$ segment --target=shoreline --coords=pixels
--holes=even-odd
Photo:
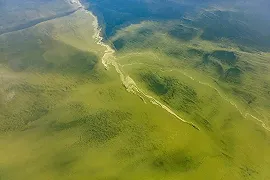
[[[101,30],[102,30],[99,26],[98,19],[92,12],[88,10],[83,6],[79,0],[74,0],[73,4],[77,4],[79,8],[83,10],[84,12],[89,14],[94,18],[93,25],[95,33],[94,32],[93,39],[95,39],[97,44],[102,46],[106,48],[106,49],[102,58],[102,63],[106,70],[109,70],[109,66],[112,65],[115,69],[116,71],[119,75],[122,83],[128,92],[130,92],[140,97],[141,100],[145,103],[146,103],[146,99],[153,104],[160,107],[165,110],[179,120],[185,123],[190,125],[194,128],[198,130],[200,130],[201,129],[191,122],[187,121],[180,117],[172,110],[167,106],[162,103],[153,97],[144,92],[143,90],[139,88],[135,82],[129,75],[125,75],[124,71],[122,70],[121,69],[122,65],[116,62],[115,59],[116,59],[114,55],[115,51],[115,50],[108,45],[103,42],[103,38],[101,35]],[[217,91],[219,95],[237,109],[244,118],[247,118],[247,116],[250,116],[258,122],[261,123],[262,128],[270,132],[270,128],[266,126],[266,125],[263,121],[252,115],[248,113],[244,113],[239,109],[235,103],[233,103],[226,98],[224,98],[218,90],[209,85],[209,87],[210,87]],[[199,82],[200,83],[206,85],[205,83]],[[195,79],[191,77],[192,80],[196,80]]]
[[[144,92],[138,87],[133,79],[128,75],[125,76],[123,71],[119,70],[121,65],[114,61],[116,59],[114,55],[115,51],[108,45],[102,42],[103,38],[100,34],[101,33],[101,29],[99,28],[98,21],[97,17],[93,15],[94,14],[89,11],[88,11],[94,18],[93,26],[94,26],[96,32],[93,36],[93,38],[97,40],[97,44],[98,44],[106,48],[105,52],[102,58],[102,63],[107,71],[109,69],[109,65],[112,65],[120,76],[120,78],[127,91],[139,96],[143,101],[145,103],[146,103],[145,98],[149,100],[151,103],[160,107],[165,110],[176,118],[184,123],[185,123],[200,131],[200,128],[191,122],[187,121],[180,117],[168,107],[157,100],[153,97],[149,95]]]
[[[109,65],[112,65],[115,69],[116,71],[119,75],[122,83],[128,92],[132,93],[140,97],[145,104],[146,102],[145,98],[146,99],[154,105],[155,105],[163,109],[176,118],[182,122],[189,125],[193,128],[199,131],[200,131],[200,128],[196,125],[191,122],[185,120],[179,116],[168,107],[153,97],[147,94],[142,90],[138,87],[134,80],[128,75],[125,75],[123,71],[120,69],[121,65],[116,62],[115,59],[116,59],[114,55],[115,51],[114,49],[113,49],[108,45],[102,42],[103,38],[100,34],[101,34],[101,28],[99,28],[98,20],[96,16],[91,12],[86,9],[85,8],[80,2],[79,0],[75,1],[78,5],[84,12],[89,14],[94,18],[93,25],[95,33],[92,37],[96,40],[96,43],[106,48],[106,49],[102,58],[102,63],[107,71],[108,69],[109,71]]]

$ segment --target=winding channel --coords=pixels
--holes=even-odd
[[[94,18],[93,25],[95,33],[93,36],[97,43],[98,44],[106,48],[105,52],[102,58],[102,63],[107,70],[108,70],[110,65],[113,66],[119,75],[121,80],[127,91],[133,93],[137,95],[146,103],[146,99],[152,103],[153,104],[158,106],[162,108],[175,117],[179,120],[185,123],[190,125],[194,128],[198,130],[200,130],[200,128],[196,125],[191,122],[185,120],[179,116],[168,107],[153,97],[144,92],[143,90],[139,88],[135,82],[129,75],[125,75],[124,71],[120,69],[123,66],[116,62],[116,57],[114,56],[115,52],[115,50],[113,49],[108,45],[103,42],[103,39],[101,35],[101,29],[99,26],[97,17],[95,16],[82,5],[79,0],[75,1],[79,6],[84,11],[89,14]],[[216,88],[207,83],[202,82],[194,79],[194,78],[190,76],[185,73],[181,72],[183,74],[192,80],[196,81],[201,84],[209,87],[215,90],[219,95],[221,97],[226,101],[228,102],[237,109],[244,118],[246,118],[249,116],[261,123],[261,125],[265,130],[270,131],[270,128],[266,126],[266,124],[261,120],[249,113],[245,113],[240,110],[237,105],[226,97],[224,97],[220,91]],[[169,71],[174,71],[175,69],[171,70]],[[129,64],[127,65],[131,65],[133,64]]]
[[[122,83],[128,92],[135,93],[133,94],[138,95],[146,104],[146,99],[152,103],[153,104],[158,106],[162,108],[179,120],[184,123],[188,124],[189,125],[195,129],[200,131],[199,127],[193,123],[185,120],[179,116],[168,107],[153,97],[144,92],[143,90],[139,88],[135,82],[129,75],[125,75],[125,73],[120,69],[121,65],[120,64],[116,62],[116,59],[114,55],[115,51],[114,49],[113,49],[108,45],[103,42],[103,38],[101,35],[101,29],[99,26],[97,17],[95,16],[82,5],[79,0],[75,1],[80,7],[82,10],[89,14],[94,18],[93,25],[95,33],[93,37],[96,41],[96,43],[106,48],[105,52],[102,58],[102,63],[107,71],[109,68],[109,66],[113,66],[119,75],[122,82]]]

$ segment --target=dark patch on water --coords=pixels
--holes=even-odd
[[[198,99],[197,98],[197,94],[195,90],[191,87],[185,84],[174,78],[167,76],[160,76],[157,74],[152,72],[148,72],[146,73],[141,73],[140,75],[141,79],[145,82],[149,90],[150,90],[160,97],[166,103],[177,110],[183,111],[189,113],[193,110],[197,108]]]
[[[174,152],[167,152],[155,158],[152,163],[152,167],[157,170],[159,171],[174,172],[186,172],[191,171],[196,169],[200,166],[201,162],[195,157],[190,155],[186,152],[182,150]]]
[[[62,64],[61,64],[56,68],[59,68],[61,71],[70,73],[83,74],[87,73],[94,69],[94,68],[98,61],[98,57],[94,54],[89,52],[78,52],[71,56],[70,56],[68,60]]]
[[[192,40],[197,34],[197,30],[193,28],[182,26],[184,25],[177,25],[170,30],[168,32],[169,35],[175,38],[186,41]]]
[[[241,76],[243,73],[241,69],[237,67],[233,67],[231,68],[230,68],[227,70],[226,71],[224,74],[224,79],[226,82],[233,83],[237,83],[237,84],[241,83]]]
[[[213,58],[220,62],[220,63],[225,64],[231,66],[236,64],[238,58],[236,54],[234,52],[222,50],[218,50],[214,51],[212,53],[208,53],[204,54],[203,58],[203,62],[204,64],[208,64],[210,62],[215,62],[211,59]]]
[[[124,39],[123,38],[119,38],[117,39],[113,41],[112,40],[113,47],[117,50],[118,50],[122,49],[125,45],[126,43]]]
[[[209,68],[211,69],[209,70],[214,70],[215,75],[222,80],[226,81],[228,83],[237,83],[237,84],[241,83],[241,77],[243,73],[239,66],[233,66],[235,65],[237,61],[237,57],[234,52],[225,51],[221,51],[217,50],[219,51],[215,51],[212,53],[207,53],[203,55],[201,63],[197,63],[196,68],[200,67],[204,69]]]
[[[95,113],[87,115],[83,115],[75,120],[70,122],[65,123],[61,123],[55,122],[50,125],[50,130],[59,131],[61,131],[79,127],[83,129],[81,140],[84,143],[89,143],[94,142],[99,143],[103,143],[117,136],[123,131],[127,121],[131,118],[131,114],[130,114],[126,112],[122,112],[117,110],[113,111],[104,111],[106,110]]]
[[[234,65],[235,64],[237,60],[237,56],[234,52],[222,50],[217,50],[213,52],[212,52],[210,56],[211,56],[217,59],[223,63],[230,65]]]
[[[204,54],[202,59],[202,63],[207,65],[209,62],[209,55],[211,54],[207,53],[205,54]]]
[[[255,178],[253,177],[259,174],[259,173],[258,171],[245,165],[242,166],[238,169],[240,169],[240,173],[243,178],[246,179]]]
[[[149,88],[156,94],[159,95],[163,95],[167,93],[171,87],[171,81],[170,83],[168,79],[165,79],[155,74],[151,73],[146,73],[148,74],[142,74],[141,78],[147,83]]]
[[[205,118],[199,114],[197,113],[196,112],[193,118],[193,119],[196,123],[197,124],[201,127],[202,127],[208,131],[213,131],[213,128],[210,122]]]
[[[242,98],[247,104],[251,104],[255,102],[257,98],[256,95],[255,95],[250,92],[246,92],[248,91],[239,88],[233,87],[232,89],[232,93],[236,96]]]

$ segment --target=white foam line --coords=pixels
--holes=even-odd
[[[144,63],[128,63],[130,64],[125,64],[121,65],[122,67],[136,65],[142,65]]]
[[[107,70],[109,69],[109,65],[112,65],[115,69],[119,75],[121,80],[127,91],[133,93],[137,95],[146,103],[145,99],[141,96],[148,98],[151,103],[160,107],[164,109],[169,113],[171,114],[179,120],[190,125],[194,128],[198,130],[201,130],[196,125],[192,123],[187,121],[180,117],[169,108],[151,96],[146,94],[140,89],[138,87],[134,81],[130,76],[126,75],[125,76],[123,71],[121,71],[120,66],[115,60],[114,53],[116,52],[109,46],[102,42],[103,38],[100,34],[101,33],[101,29],[99,28],[98,21],[97,17],[92,14],[91,12],[86,10],[80,2],[76,2],[82,7],[83,7],[83,11],[84,11],[89,14],[94,18],[93,24],[95,32],[93,36],[97,43],[98,44],[106,48],[105,52],[102,58],[102,63]]]
[[[145,53],[134,52],[136,53],[129,53],[125,55],[123,55],[120,57],[117,58],[119,59],[124,59],[131,56],[139,56]]]
[[[238,112],[245,118],[247,118],[249,116],[256,120],[257,121],[261,123],[262,127],[268,131],[270,131],[270,128],[266,126],[266,124],[261,120],[249,113],[244,113],[239,109],[237,105],[227,98],[226,96],[222,95],[222,93],[216,88],[207,83],[202,82],[198,80],[196,80],[191,76],[187,75],[186,73],[179,70],[173,69],[174,70],[161,71],[164,72],[170,72],[175,71],[179,72],[189,78],[193,80],[194,81],[198,82],[198,83],[209,87],[215,90],[219,95],[219,96],[228,102],[237,109]]]

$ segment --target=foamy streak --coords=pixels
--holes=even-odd
[[[266,124],[261,120],[249,113],[244,113],[239,109],[237,105],[225,96],[216,88],[207,83],[199,81],[200,80],[195,80],[193,77],[188,75],[184,72],[182,72],[178,70],[173,69],[173,70],[162,71],[165,72],[170,72],[175,71],[179,72],[192,80],[193,80],[199,83],[200,84],[207,86],[213,89],[218,93],[220,97],[229,103],[236,108],[239,113],[245,118],[247,118],[249,116],[256,120],[256,121],[260,122],[262,126],[265,130],[270,131],[270,128],[266,126]]]
[[[81,3],[79,0],[66,0],[72,5],[77,5],[77,7],[84,8],[85,8]]]
[[[120,70],[119,65],[115,60],[114,54],[115,52],[110,46],[103,43],[102,41],[103,39],[100,34],[101,33],[101,29],[99,29],[98,21],[96,16],[95,16],[90,12],[86,10],[79,0],[73,0],[72,3],[76,4],[80,7],[85,11],[85,13],[91,14],[94,18],[93,25],[95,29],[95,33],[92,37],[97,40],[97,44],[106,47],[105,53],[102,58],[102,63],[106,69],[108,69],[110,65],[114,66],[116,71],[117,71],[124,86],[126,87],[127,91],[136,94],[146,103],[145,99],[142,97],[144,96],[148,98],[152,104],[157,105],[164,109],[171,114],[181,121],[190,125],[199,130],[200,130],[196,125],[183,119],[176,114],[168,107],[163,104],[154,98],[152,96],[148,95],[141,90],[140,90],[136,84],[133,80],[133,79],[128,76],[125,76],[123,72]],[[212,87],[211,85],[197,80],[199,83],[207,86],[214,89],[219,95],[237,109],[244,118],[248,118],[246,117],[249,116],[261,123],[262,127],[268,131],[270,131],[270,128],[266,126],[266,125],[263,121],[252,115],[248,113],[244,113],[240,110],[236,104],[232,102],[227,98],[222,95],[217,88]],[[182,73],[186,76],[193,80],[195,80],[193,77],[189,76],[185,73]],[[174,70],[169,70],[172,71]]]
[[[194,128],[198,130],[200,130],[200,128],[196,126],[196,125],[192,123],[187,121],[180,117],[169,108],[151,96],[147,94],[140,89],[138,87],[134,81],[130,76],[124,74],[124,73],[120,68],[121,65],[116,62],[114,54],[115,52],[110,46],[103,43],[102,41],[103,39],[100,34],[101,33],[101,29],[99,28],[98,21],[97,17],[95,16],[90,12],[86,10],[80,2],[77,2],[77,4],[84,8],[82,10],[94,17],[93,25],[95,32],[93,36],[97,43],[98,44],[106,48],[105,52],[102,58],[102,63],[106,69],[109,69],[109,65],[112,65],[115,69],[119,75],[121,80],[127,91],[133,93],[137,95],[146,103],[144,97],[148,99],[152,104],[157,105],[162,108],[164,109],[179,120],[190,125]]]

